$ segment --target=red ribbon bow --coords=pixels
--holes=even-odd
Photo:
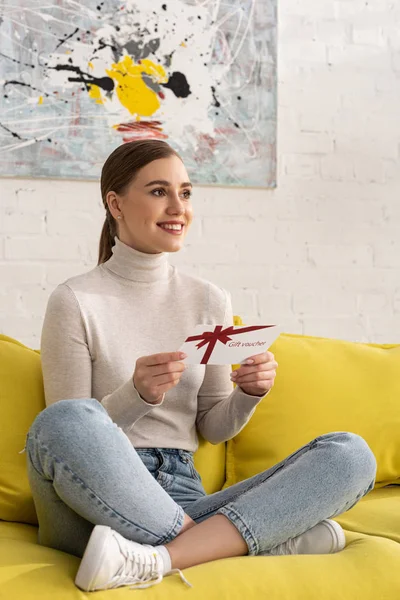
[[[186,342],[201,340],[196,346],[199,350],[203,346],[208,344],[208,347],[202,359],[200,364],[207,364],[209,359],[218,340],[219,341],[225,344],[233,338],[228,336],[271,327],[272,326],[260,326],[240,327],[235,331],[233,325],[223,330],[223,326],[216,326],[213,331],[206,331],[201,334],[187,338]]]

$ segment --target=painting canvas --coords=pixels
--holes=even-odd
[[[97,179],[107,156],[120,144],[143,138],[154,138],[167,141],[182,157],[193,182],[198,184],[249,187],[275,187],[276,180],[276,0],[105,0],[0,0],[0,176]]]

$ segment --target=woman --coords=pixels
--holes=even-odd
[[[178,348],[196,324],[232,324],[231,298],[225,290],[203,279],[183,274],[168,263],[167,253],[179,251],[193,218],[190,179],[178,154],[166,142],[146,140],[121,145],[108,157],[101,171],[101,191],[107,217],[101,234],[98,265],[89,272],[71,278],[58,286],[50,296],[43,325],[41,348],[46,404],[46,409],[37,416],[27,435],[28,474],[39,521],[38,543],[83,557],[74,583],[83,590],[91,591],[129,585],[142,588],[160,582],[165,574],[180,570],[201,563],[231,556],[337,552],[345,547],[344,530],[331,518],[349,509],[374,487],[377,461],[364,439],[350,432],[333,432],[314,439],[275,466],[247,480],[215,494],[207,495],[192,460],[198,445],[197,431],[214,445],[232,438],[242,429],[273,386],[277,364],[271,352],[257,354],[230,376],[230,366],[185,365]]]

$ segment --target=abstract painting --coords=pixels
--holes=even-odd
[[[249,187],[275,187],[276,181],[276,0],[105,0],[0,0],[0,176],[79,179],[97,179],[106,158],[117,146],[136,139],[153,138],[167,141],[182,157],[193,182],[198,184]]]

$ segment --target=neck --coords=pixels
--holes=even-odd
[[[133,248],[120,241],[116,235],[114,239],[115,244],[112,248],[112,255],[109,260],[104,263],[104,267],[116,274],[124,278],[132,281],[149,283],[168,279],[170,274],[170,266],[167,259],[167,253],[164,252],[155,254],[144,253]]]

